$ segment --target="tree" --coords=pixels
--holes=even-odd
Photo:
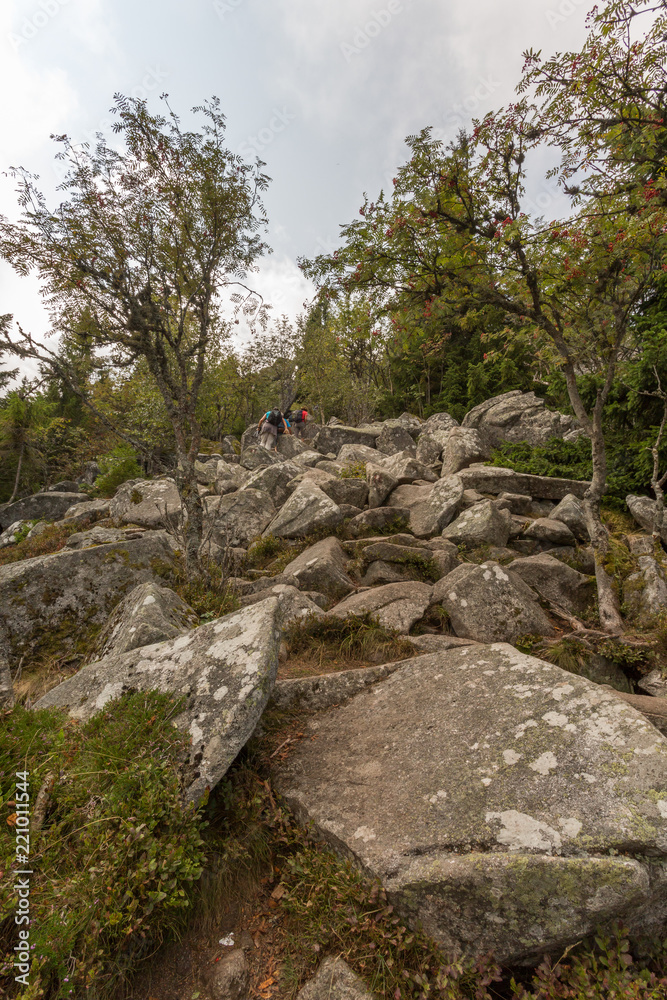
[[[77,329],[109,366],[130,367],[143,359],[163,400],[174,435],[178,463],[177,483],[185,511],[186,562],[190,570],[197,570],[203,515],[194,469],[201,438],[197,406],[223,288],[236,285],[236,303],[256,319],[261,301],[246,285],[246,275],[267,248],[257,231],[267,223],[259,197],[269,182],[259,161],[251,167],[224,146],[225,120],[216,98],[192,110],[203,118],[201,131],[186,131],[167,103],[167,116],[149,114],[145,101],[116,96],[113,110],[119,117],[113,128],[124,150],[113,149],[100,134],[95,149],[74,146],[66,136],[56,136],[67,171],[60,187],[64,201],[51,211],[26,169],[15,170],[22,216],[18,224],[0,218],[0,254],[21,273],[38,272],[57,333]],[[19,357],[40,359],[91,403],[68,363],[24,332],[13,341],[6,330],[1,342]]]

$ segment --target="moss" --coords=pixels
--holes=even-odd
[[[134,488],[131,493],[130,498],[131,502],[137,505],[141,503],[144,499],[143,495],[140,490]]]

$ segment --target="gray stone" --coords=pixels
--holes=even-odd
[[[637,681],[637,687],[642,691],[654,697],[667,697],[667,678],[660,669],[654,669]]]
[[[342,958],[334,956],[329,956],[322,961],[315,976],[304,986],[297,996],[297,1000],[375,1000],[373,996],[362,981]]]
[[[75,481],[66,480],[64,481],[60,481],[52,485],[45,488],[45,492],[57,492],[62,493],[64,492],[79,493],[80,489],[79,483]]]
[[[83,549],[91,546],[102,545],[138,537],[146,529],[127,529],[107,528],[100,526],[96,526],[88,530],[71,534],[65,544],[67,548],[76,549]]]
[[[275,515],[275,505],[267,492],[257,489],[247,489],[219,497],[209,497],[204,500],[205,517],[204,522],[204,549],[218,547],[223,549],[229,546],[245,546],[256,537],[260,536]]]
[[[423,425],[423,430],[428,431],[434,428],[448,430],[460,425],[451,415],[445,412],[439,412],[429,416]]]
[[[369,489],[368,485],[363,479],[353,478],[331,479],[320,487],[338,506],[343,504],[355,506],[363,510],[368,498]]]
[[[445,527],[451,523],[460,507],[463,495],[463,486],[459,476],[453,475],[438,480],[433,487],[428,497],[412,507],[410,515],[410,529],[416,537],[425,538],[441,533]]]
[[[463,419],[462,426],[468,428],[475,428],[481,431],[492,445],[496,445],[504,441],[513,442],[525,441],[534,446],[544,445],[550,439],[556,437],[562,438],[571,431],[580,427],[574,417],[548,410],[543,400],[535,396],[533,392],[524,392],[513,390],[487,400],[470,410]]]
[[[243,450],[241,457],[240,463],[246,470],[253,471],[263,467],[283,461],[276,451],[269,451],[258,445],[251,445]]]
[[[89,485],[93,485],[98,476],[102,473],[99,464],[95,461],[89,461],[84,464],[82,473],[78,480],[79,484]]]
[[[215,787],[252,734],[267,702],[276,677],[280,631],[278,620],[280,599],[273,597],[199,627],[174,639],[121,654],[108,656],[87,666],[49,692],[36,704],[35,708],[68,707],[71,716],[82,721],[90,719],[111,700],[130,690],[156,690],[186,698],[185,708],[174,720],[175,725],[192,736],[189,770],[185,780],[187,801],[199,801],[206,789]]]
[[[650,624],[659,614],[667,609],[667,564],[665,560],[658,561],[653,555],[640,555],[637,560],[639,567],[639,571],[629,575],[623,582],[623,599],[629,611],[640,619]]]
[[[504,644],[464,648],[413,658],[383,681],[305,722],[307,736],[274,771],[274,785],[302,823],[312,822],[321,836],[382,882],[399,913],[438,941],[445,951],[473,958],[490,951],[506,965],[535,961],[546,952],[561,954],[564,948],[617,919],[644,932],[659,927],[667,909],[667,884],[660,863],[667,851],[667,742],[647,720],[613,693]]]
[[[60,520],[74,503],[90,499],[84,494],[71,492],[43,492],[0,506],[0,530],[4,530],[15,522],[23,520],[42,520],[51,522]]]
[[[443,426],[433,425],[426,426],[417,439],[417,445],[416,456],[417,460],[428,466],[432,466],[439,463],[451,432],[452,427],[447,428]]]
[[[434,483],[426,483],[422,485],[417,482],[413,484],[404,484],[395,488],[387,498],[384,505],[410,509],[430,497],[434,488]]]
[[[545,553],[541,553],[513,560],[510,566],[511,572],[518,575],[541,597],[576,615],[581,614],[592,604],[596,595],[595,580],[578,572],[566,564]]]
[[[18,540],[19,536],[25,529],[31,525],[31,521],[22,520],[18,520],[7,527],[0,535],[0,548],[15,544]]]
[[[561,521],[550,518],[537,518],[528,525],[523,532],[524,537],[534,539],[542,543],[546,543],[550,545],[557,545],[572,546],[576,544],[575,537],[567,525]]]
[[[577,497],[572,494],[567,494],[547,517],[554,520],[561,521],[568,527],[577,540],[588,544],[590,538],[583,508]]]
[[[451,649],[477,645],[476,641],[449,635],[425,634],[417,636],[408,636],[407,640],[417,650],[421,653],[432,653],[441,652]]]
[[[198,623],[197,614],[172,590],[150,581],[134,587],[115,608],[97,639],[93,659],[101,659],[112,654],[117,655],[134,649],[175,638],[184,632],[193,629]]]
[[[410,512],[407,508],[389,507],[378,507],[366,510],[354,517],[347,525],[347,531],[350,536],[356,537],[370,531],[383,531],[403,528],[407,527]]]
[[[583,574],[591,576],[595,575],[595,559],[592,547],[568,547],[562,546],[544,550],[543,554],[552,556],[557,559],[571,566]],[[517,548],[519,547],[519,539],[512,544]]]
[[[489,444],[475,428],[457,427],[450,432],[442,457],[443,458],[441,474],[447,476],[457,472],[475,463],[489,459],[491,450]]]
[[[293,459],[298,455],[310,450],[309,446],[301,441],[295,434],[279,434],[277,444],[278,454],[286,459]]]
[[[13,685],[10,663],[11,656],[10,649],[10,645],[3,630],[0,628],[0,709],[11,709],[15,703]]]
[[[250,981],[250,971],[242,948],[237,948],[220,958],[220,962],[216,962],[206,977],[207,985],[211,995],[211,1000],[247,1000]]]
[[[207,457],[207,461],[203,462],[199,460],[195,461],[195,473],[198,484],[211,486],[215,483],[217,476],[218,457],[211,459]]]
[[[304,593],[294,586],[282,582],[266,581],[270,585],[254,594],[248,594],[240,599],[240,606],[245,607],[255,604],[271,596],[280,597],[280,606],[278,618],[279,624],[282,630],[295,619],[300,620],[309,615],[321,616],[322,612],[320,605],[316,603],[308,593]],[[316,595],[321,601],[324,595]]]
[[[381,463],[382,467],[395,478],[398,485],[415,483],[415,481],[430,482],[436,483],[439,477],[422,463],[410,455],[404,452],[399,452],[385,459]]]
[[[318,530],[331,530],[342,522],[342,514],[339,507],[314,483],[304,481],[298,485],[287,501],[267,527],[265,534],[283,538],[293,538],[304,537]]]
[[[366,571],[361,578],[361,583],[363,587],[367,587],[381,586],[394,583],[398,583],[415,578],[415,574],[411,572],[409,568],[401,565],[388,563],[381,560],[377,560],[372,562],[367,566]]]
[[[317,463],[316,468],[326,472],[335,478],[339,478],[345,470],[345,466],[336,460],[323,459]]]
[[[297,454],[294,458],[295,463],[305,468],[315,467],[322,459],[322,454],[314,450],[307,450],[307,451]]]
[[[431,601],[432,586],[418,582],[402,582],[374,588],[353,594],[345,599],[328,613],[334,617],[344,618],[351,614],[357,615],[369,612],[377,616],[379,622],[384,628],[394,629],[400,633],[407,634],[411,628],[424,614]]]
[[[327,426],[322,428],[313,441],[314,449],[325,455],[331,452],[338,455],[343,445],[348,444],[363,445],[374,448],[379,431],[364,430],[340,424],[335,426]]]
[[[646,531],[652,534],[654,529],[655,515],[655,501],[648,497],[629,495],[626,498],[626,502],[631,514],[637,523]],[[662,526],[660,530],[660,535],[663,541],[667,546],[667,512],[663,511]],[[1,511],[0,517],[4,516],[4,511]]]
[[[441,603],[448,614],[453,631],[457,636],[481,642],[513,642],[522,635],[554,636],[554,630],[539,605],[535,593],[520,577],[492,560],[478,565],[465,562],[435,584],[432,601]]]
[[[369,489],[368,496],[368,504],[370,508],[380,507],[388,496],[398,485],[398,479],[392,475],[390,471],[375,463],[367,462],[366,467],[367,484]]]
[[[109,516],[110,512],[110,501],[105,499],[98,499],[94,500],[75,504],[68,508],[63,517],[63,522],[70,524],[78,524],[93,523]]]
[[[484,544],[506,546],[509,537],[510,525],[510,516],[507,510],[498,510],[491,501],[485,501],[466,510],[442,531],[442,536],[457,544],[461,544],[468,548],[474,548]]]
[[[76,550],[65,548],[58,552],[23,560],[0,567],[0,621],[11,643],[13,656],[27,653],[46,637],[62,632],[64,642],[85,625],[103,624],[119,599],[128,588],[158,578],[161,572],[174,568],[174,544],[167,532],[151,531],[134,540]]]
[[[481,465],[472,465],[459,473],[465,489],[474,489],[484,493],[499,494],[505,492],[528,494],[534,498],[560,500],[570,493],[581,499],[590,485],[590,481],[579,481],[519,473],[507,468]]]
[[[405,451],[413,455],[416,455],[416,447],[412,437],[408,431],[402,426],[392,426],[385,424],[377,437],[375,444],[376,448],[381,452],[388,455],[393,455]]]
[[[287,488],[290,495],[302,482],[310,482],[322,487],[323,484],[332,482],[335,478],[331,473],[317,467],[302,468],[298,475],[292,480],[288,484]]]
[[[337,538],[329,537],[308,548],[288,564],[283,571],[286,576],[292,576],[297,579],[300,587],[321,592],[329,597],[339,600],[353,590],[354,586],[346,571],[348,559]]]
[[[120,486],[109,505],[109,516],[121,524],[136,524],[140,526],[153,529],[164,526],[166,520],[181,520],[181,501],[175,481],[169,478],[155,480],[139,480],[127,481]]]
[[[504,492],[498,495],[496,503],[499,507],[504,506],[509,510],[511,514],[518,516],[542,516],[542,511],[538,514],[532,514],[532,508],[534,502],[531,497],[523,494],[519,494]]]
[[[422,547],[414,547],[387,540],[373,543],[363,547],[361,558],[363,564],[367,565],[376,560],[382,560],[388,563],[411,564],[425,570],[430,568],[432,554],[430,550]]]
[[[344,702],[365,688],[382,680],[407,661],[403,660],[378,666],[353,669],[309,677],[282,679],[277,681],[272,693],[271,701],[277,707],[284,710],[291,709],[314,712],[319,711]]]
[[[367,461],[375,462],[382,458],[382,456],[375,447],[361,444],[343,444],[338,453],[337,460],[347,466],[352,465],[365,465]]]
[[[276,508],[280,507],[286,501],[290,494],[288,484],[302,472],[302,468],[292,461],[287,460],[282,462],[261,468],[252,473],[240,489],[241,494],[249,489],[256,490],[261,490],[269,494]]]

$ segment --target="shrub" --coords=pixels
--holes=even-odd
[[[414,647],[397,632],[379,625],[377,618],[370,613],[366,612],[360,615],[349,615],[345,618],[325,617],[312,613],[300,620],[295,620],[289,624],[285,632],[285,637],[292,653],[315,649],[325,645],[333,646],[340,655],[347,658],[366,658],[378,649],[388,655],[410,656],[414,654]]]
[[[130,479],[135,479],[143,476],[143,472],[137,460],[136,454],[128,445],[120,445],[99,459],[101,474],[95,481],[95,487],[102,496],[112,497],[122,483]]]

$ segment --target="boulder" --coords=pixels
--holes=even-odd
[[[580,573],[563,562],[544,552],[527,557],[513,560],[510,566],[511,573],[516,574],[543,599],[559,606],[572,614],[580,615],[591,605],[596,595],[595,581],[591,577]]]
[[[417,443],[416,456],[417,460],[428,466],[436,465],[440,460],[450,435],[452,428],[447,428],[443,426],[433,425],[431,426],[426,426],[417,439]]]
[[[577,497],[572,494],[567,494],[548,516],[551,520],[561,521],[567,526],[578,541],[588,543],[590,539],[583,508]]]
[[[224,460],[219,460],[216,469],[216,477],[214,483],[214,490],[217,495],[222,496],[241,488],[251,477],[254,474],[239,464],[232,464]],[[269,469],[275,466],[268,466]]]
[[[217,476],[217,468],[219,460],[219,456],[211,457],[206,455],[206,461],[196,460],[194,466],[197,483],[201,485],[211,486],[215,483]]]
[[[413,506],[410,513],[410,529],[414,535],[420,538],[427,538],[436,534],[440,534],[443,530],[454,518],[461,505],[463,494],[463,486],[459,476],[453,475],[438,480],[427,497]]]
[[[443,412],[439,412],[429,416],[422,426],[422,431],[428,431],[434,428],[439,429],[449,430],[460,425],[450,414]]]
[[[380,431],[362,429],[339,424],[334,426],[324,426],[313,440],[313,447],[322,454],[326,455],[331,452],[337,456],[344,444],[364,445],[373,449]]]
[[[342,958],[335,956],[328,956],[321,963],[316,974],[302,989],[297,996],[296,1000],[374,1000],[373,996],[362,981]]]
[[[380,460],[382,456],[375,447],[361,444],[344,444],[340,449],[338,453],[337,460],[345,465],[364,465],[369,461],[374,462]]]
[[[204,503],[205,514],[204,523],[204,547],[216,551],[216,547],[224,549],[229,546],[245,546],[256,537],[260,536],[275,515],[275,505],[267,492],[259,489],[245,489],[220,497],[215,496],[205,498]]]
[[[71,716],[82,721],[90,719],[111,700],[130,690],[157,690],[185,698],[185,706],[173,723],[192,737],[189,764],[184,779],[186,801],[198,802],[207,790],[215,787],[254,731],[270,695],[276,676],[280,638],[279,615],[280,598],[271,598],[189,631],[172,640],[109,656],[90,664],[49,692],[36,704],[35,708],[68,707]]]
[[[269,581],[269,585],[256,593],[246,595],[240,599],[240,607],[246,607],[264,600],[268,597],[275,596],[280,598],[280,606],[278,620],[281,629],[285,628],[293,619],[302,619],[311,614],[318,616],[322,614],[321,608],[308,594],[301,591],[296,587],[282,582],[275,582],[271,586]],[[316,595],[320,599],[323,595]]]
[[[249,994],[250,978],[250,972],[243,948],[237,948],[219,958],[205,976],[211,1000],[246,1000]]]
[[[60,635],[64,642],[76,635],[77,629],[103,624],[114,606],[129,587],[159,578],[159,574],[175,568],[174,558],[175,546],[169,535],[161,531],[150,531],[133,540],[81,549],[65,548],[58,552],[26,559],[0,567],[0,629],[3,625],[15,656],[30,652],[33,648]]]
[[[662,871],[667,849],[667,742],[645,718],[611,692],[502,643],[456,649],[413,658],[380,683],[359,692],[344,705],[329,709],[304,723],[305,737],[284,761],[274,762],[274,785],[302,823],[311,823],[333,848],[356,860],[367,873],[381,880],[398,912],[412,924],[418,924],[448,952],[473,959],[491,951],[503,965],[538,962],[546,951],[559,957],[565,948],[616,920],[645,933],[660,927],[667,911],[667,880]]]
[[[389,507],[377,507],[366,510],[352,518],[347,525],[347,533],[352,537],[357,537],[368,532],[382,532],[399,530],[407,528],[410,512],[407,508]]]
[[[45,492],[57,492],[61,493],[65,492],[78,493],[80,492],[79,482],[66,480],[64,481],[60,481],[52,485],[45,488]]]
[[[398,486],[398,480],[387,470],[382,466],[369,462],[366,465],[366,473],[368,489],[368,506],[372,508],[381,506],[390,493]]]
[[[289,435],[283,434],[279,434],[277,446],[279,455],[286,459],[292,459],[296,456],[310,450],[308,446],[293,434]]]
[[[329,537],[309,547],[288,564],[283,571],[283,575],[295,577],[302,589],[318,591],[331,598],[339,600],[355,589],[346,571],[348,559],[337,538]]]
[[[531,522],[522,532],[524,537],[551,545],[575,546],[576,542],[574,535],[564,522],[550,518],[538,518]]]
[[[76,549],[83,549],[91,546],[107,544],[139,537],[145,529],[106,528],[98,525],[86,531],[76,532],[69,536],[65,544],[67,548]]]
[[[281,509],[275,516],[266,529],[265,534],[283,538],[295,538],[304,537],[318,530],[334,529],[342,520],[342,514],[339,507],[314,483],[304,481],[299,484]]]
[[[649,695],[662,698],[667,697],[667,678],[660,669],[654,669],[637,681],[637,686],[641,691],[645,692]]]
[[[10,525],[0,533],[0,548],[15,544],[21,536],[24,537],[27,533],[26,529],[30,529],[31,521],[19,520]]]
[[[254,471],[262,467],[278,463],[283,460],[276,451],[269,451],[258,445],[249,445],[242,453],[240,462],[241,466],[250,471]]]
[[[467,509],[442,531],[442,536],[456,544],[461,544],[468,548],[474,548],[485,544],[505,547],[509,538],[510,526],[510,516],[508,511],[498,509],[492,501],[488,500]]]
[[[101,475],[101,470],[99,464],[95,461],[91,461],[84,463],[81,474],[78,479],[78,483],[92,486],[97,478],[97,477]]]
[[[400,582],[386,585],[355,593],[346,598],[328,613],[333,616],[343,618],[353,614],[358,615],[369,612],[376,616],[383,627],[395,630],[406,635],[412,626],[422,617],[431,602],[432,586],[418,582]]]
[[[110,501],[106,499],[97,499],[95,500],[74,504],[67,509],[62,520],[68,524],[78,524],[93,523],[109,516],[110,512]]]
[[[475,463],[484,461],[490,457],[491,450],[489,444],[475,428],[457,427],[450,432],[442,455],[443,460],[441,474],[445,476],[455,473]]]
[[[533,514],[533,501],[531,497],[523,494],[518,494],[507,492],[503,492],[497,496],[496,505],[500,509],[504,507],[509,510],[511,514],[518,516],[534,516],[532,517],[542,516],[542,512]]]
[[[667,609],[667,563],[663,560],[658,561],[653,555],[640,555],[637,559],[639,567],[638,571],[629,575],[623,582],[623,600],[629,612],[639,619],[650,621]]]
[[[496,562],[488,561],[481,564],[464,563],[438,581],[433,590],[433,601],[441,603],[448,614],[455,635],[481,642],[513,642],[522,635],[554,636],[554,630],[538,603],[535,594],[522,578]]]
[[[309,450],[295,455],[293,461],[297,464],[305,468],[315,467],[322,459],[322,455],[318,452],[314,450]]]
[[[94,659],[101,659],[112,654],[117,655],[138,648],[172,639],[198,625],[197,614],[172,590],[150,581],[133,588],[115,608],[96,641]]]
[[[389,506],[412,509],[415,505],[429,498],[434,488],[434,483],[427,483],[421,484],[419,482],[412,484],[404,484],[399,486],[394,489],[385,501],[385,506]]]
[[[655,501],[648,497],[629,495],[626,498],[626,502],[631,514],[637,523],[647,532],[652,533],[654,529],[655,515]],[[663,541],[667,546],[667,512],[663,511],[662,526],[660,530],[660,535]],[[0,512],[0,517],[4,516],[4,510]]]
[[[503,441],[514,442],[525,441],[534,446],[543,445],[553,437],[561,438],[579,426],[575,418],[547,409],[543,400],[535,396],[533,392],[524,392],[513,390],[487,400],[475,407],[466,414],[462,422],[462,427],[480,430],[493,447]]]
[[[316,468],[327,473],[336,478],[339,478],[345,469],[343,463],[334,460],[323,459],[317,463]]]
[[[340,479],[332,479],[321,485],[322,490],[338,505],[347,504],[363,509],[368,498],[369,489],[368,485],[363,479],[351,478],[344,478]]]
[[[474,465],[462,470],[459,474],[465,489],[473,489],[483,493],[499,494],[505,492],[528,494],[534,498],[553,500],[560,500],[570,493],[581,499],[590,485],[590,481],[579,481],[520,473],[507,468],[481,465]]]
[[[220,443],[221,451],[224,455],[240,455],[241,449],[241,443],[237,438],[232,435],[226,435]]]
[[[78,492],[58,492],[50,491],[37,494],[0,506],[0,530],[4,530],[18,521],[39,520],[51,522],[60,520],[73,504],[90,499],[86,495]]]
[[[412,455],[416,455],[416,447],[413,438],[404,426],[384,424],[376,440],[375,445],[378,451],[388,455],[392,455],[405,451]]]
[[[286,501],[290,494],[288,484],[302,472],[302,468],[294,462],[287,460],[280,463],[267,466],[254,471],[240,488],[239,492],[243,493],[249,490],[260,490],[269,494],[275,507],[279,508]]]
[[[401,452],[385,459],[381,464],[384,469],[395,478],[398,485],[415,483],[415,481],[430,482],[436,483],[439,477],[427,467],[408,454]]]
[[[169,478],[155,480],[132,480],[122,483],[109,505],[109,516],[121,524],[136,524],[143,527],[154,529],[164,526],[166,519],[181,520],[181,501],[175,481]]]

